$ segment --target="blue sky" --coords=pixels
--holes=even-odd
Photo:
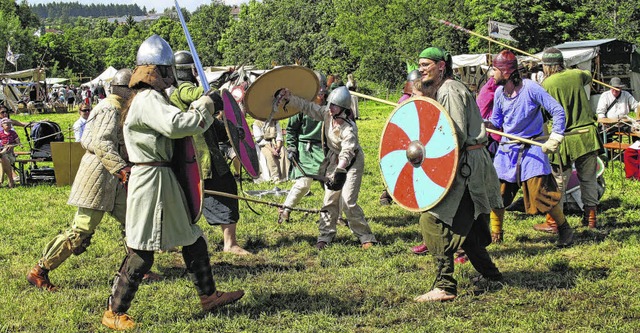
[[[154,1],[146,0],[69,0],[71,1],[63,0],[26,0],[30,5],[41,4],[56,2],[77,2],[83,4],[111,4],[109,3],[118,4],[137,4],[141,9],[144,5],[149,10],[153,8],[158,12],[163,12],[165,8],[174,6],[174,0],[152,0]],[[192,12],[201,5],[210,4],[212,0],[177,0],[180,6]],[[248,2],[248,0],[224,0],[225,3],[229,5],[236,5]]]

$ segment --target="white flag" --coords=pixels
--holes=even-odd
[[[495,21],[489,20],[488,28],[489,32],[489,36],[495,38],[499,38],[514,41],[518,41],[514,39],[514,38],[510,36],[510,32],[518,27],[515,25],[508,24]]]
[[[16,64],[17,58],[11,50],[10,47],[9,43],[8,46],[6,54],[6,60],[15,66]]]

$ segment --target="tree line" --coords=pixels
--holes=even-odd
[[[55,19],[77,17],[115,17],[129,15],[136,16],[147,15],[146,8],[141,8],[136,4],[129,5],[119,4],[94,4],[86,5],[75,2],[53,2],[51,3],[31,5],[30,9],[43,20],[50,19]]]
[[[567,0],[562,2],[535,0],[435,0],[427,1],[405,0],[253,0],[240,6],[238,16],[231,16],[231,8],[219,0],[214,0],[209,4],[200,6],[192,13],[182,10],[203,65],[225,65],[252,64],[265,70],[275,65],[296,63],[328,73],[354,73],[361,87],[373,86],[391,88],[399,87],[406,78],[406,61],[414,61],[421,50],[428,46],[438,46],[450,50],[452,54],[498,52],[500,47],[493,44],[490,49],[487,41],[439,23],[436,19],[447,20],[483,35],[487,35],[487,22],[491,20],[518,25],[511,34],[518,42],[502,41],[530,53],[567,41],[606,38],[616,38],[640,45],[640,2],[613,0]],[[9,42],[14,52],[26,54],[19,61],[19,68],[30,68],[40,65],[48,67],[48,76],[61,76],[76,80],[80,76],[95,76],[107,67],[134,67],[138,45],[154,32],[166,39],[175,50],[189,50],[175,11],[166,10],[163,17],[155,21],[110,23],[104,18],[55,19],[55,27],[63,33],[47,33],[39,37],[33,36],[33,31],[43,25],[24,1],[20,5],[13,0],[0,0],[0,35],[8,37],[0,42],[1,49]]]

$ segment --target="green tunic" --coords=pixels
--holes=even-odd
[[[184,193],[170,167],[164,166],[133,165],[128,190],[126,222],[126,234],[128,246],[134,249],[149,251],[165,250],[173,247],[191,245],[203,234],[197,225],[192,223]],[[123,130],[125,142],[130,161],[136,164],[171,161],[173,155],[174,139],[180,138],[201,133],[213,123],[213,117],[204,107],[192,108],[185,112],[171,105],[165,95],[157,91],[149,89],[138,92],[132,100]]]
[[[551,164],[560,165],[558,164],[567,165],[574,161],[585,154],[599,150],[601,145],[597,132],[596,114],[592,109],[587,95],[584,86],[591,84],[592,78],[589,71],[576,69],[568,69],[550,76],[543,81],[542,85],[549,94],[561,104],[565,111],[566,119],[566,132],[575,130],[588,129],[587,133],[576,135],[566,136],[560,146],[557,154],[550,155],[549,159]]]
[[[220,121],[214,118],[214,124],[207,129],[204,133],[194,136],[195,145],[197,150],[199,163],[202,170],[203,179],[209,179],[213,178],[212,171],[215,170],[220,177],[230,171],[229,167],[224,156],[220,150],[218,144],[221,138],[226,138],[226,134],[224,124]],[[183,82],[173,92],[170,97],[171,103],[185,112],[191,103],[201,97],[204,93],[204,89],[190,82]]]
[[[444,108],[453,121],[456,132],[457,140],[460,151],[457,173],[447,193],[441,201],[427,212],[451,226],[466,188],[468,188],[474,205],[474,220],[481,214],[489,214],[492,208],[502,208],[503,205],[499,187],[500,183],[487,149],[476,149],[468,151],[464,147],[487,143],[487,133],[477,105],[474,96],[462,82],[447,79],[437,91],[437,100]],[[468,177],[462,176],[461,169],[464,164],[469,166],[470,173]],[[474,223],[470,219],[469,224]]]
[[[322,147],[322,122],[314,119],[301,113],[299,113],[289,118],[286,130],[287,135],[286,140],[287,147],[295,147],[298,149],[300,166],[307,175],[317,175],[324,158],[324,153]],[[304,176],[300,170],[296,167],[292,166],[289,171],[289,179],[296,179]]]

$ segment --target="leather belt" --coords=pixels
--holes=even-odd
[[[168,162],[159,161],[157,162],[148,162],[138,163],[134,163],[134,165],[141,166],[163,167],[170,167],[172,163]]]
[[[466,151],[470,151],[482,148],[486,147],[485,146],[484,144],[475,144],[477,145],[466,146],[465,149]]]

